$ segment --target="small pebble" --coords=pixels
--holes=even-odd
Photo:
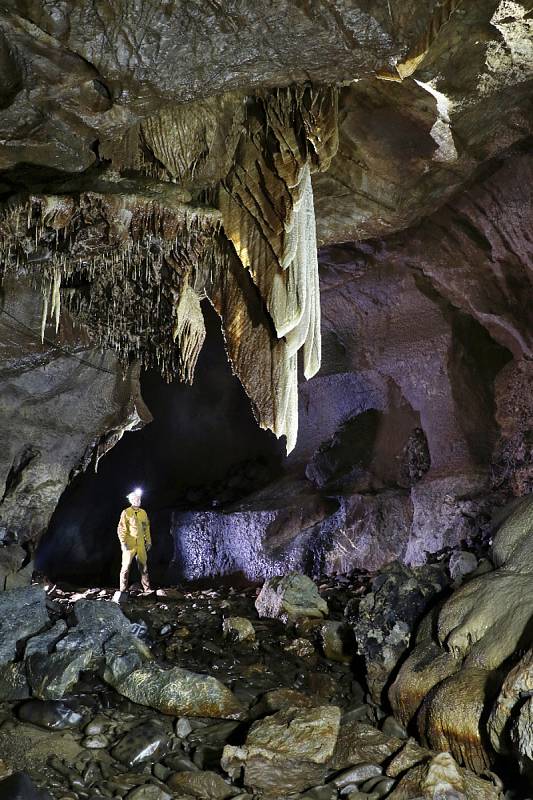
[[[109,740],[104,736],[100,734],[96,734],[94,735],[85,737],[81,742],[81,745],[86,748],[95,750],[98,749],[106,749],[109,745]]]
[[[188,719],[183,717],[177,719],[175,725],[175,730],[176,736],[181,739],[185,739],[191,733],[193,729]]]

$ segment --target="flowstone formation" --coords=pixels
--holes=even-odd
[[[402,666],[388,695],[395,713],[403,723],[416,726],[423,742],[434,748],[448,750],[461,762],[478,772],[489,769],[499,753],[516,759],[526,774],[531,775],[531,754],[527,723],[529,708],[526,700],[530,685],[531,609],[531,541],[533,534],[533,502],[530,495],[510,509],[494,540],[491,555],[494,566],[486,565],[467,577],[464,583],[441,607],[434,610],[418,632],[415,648]]]

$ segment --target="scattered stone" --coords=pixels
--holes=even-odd
[[[267,794],[280,795],[307,789],[323,781],[327,770],[327,764],[334,752],[340,724],[340,708],[333,706],[322,706],[310,709],[288,708],[253,724],[243,747],[225,746],[221,763],[222,767],[232,778],[238,775],[244,766],[244,785]]]
[[[28,681],[33,692],[36,696],[44,700],[54,700],[61,699],[78,682],[81,670],[89,669],[93,655],[91,650],[81,648],[62,652],[57,652],[47,655],[40,653],[34,653],[26,662],[26,666]]]
[[[463,798],[467,800],[499,800],[500,794],[495,786],[466,769],[460,767],[449,753],[443,752],[433,757],[429,762],[414,767],[407,772],[388,796],[389,800],[409,800],[416,797],[425,800],[432,800],[436,797]]]
[[[197,743],[202,742],[212,744],[218,744],[225,743],[228,739],[235,731],[239,726],[240,722],[227,721],[205,726],[200,729],[198,729],[189,736],[189,743],[192,747]]]
[[[102,715],[97,715],[85,725],[84,730],[85,735],[88,736],[101,734],[104,730],[110,724],[110,720],[106,717]]]
[[[476,556],[472,553],[467,551],[459,550],[452,553],[450,557],[448,567],[451,579],[457,583],[461,583],[465,576],[473,572],[477,569],[478,563]]]
[[[183,739],[187,738],[192,731],[192,727],[188,719],[184,717],[181,717],[176,720],[175,727],[175,733],[178,738]]]
[[[239,790],[227,784],[220,776],[213,772],[208,771],[195,773],[189,772],[181,772],[173,774],[167,781],[167,785],[175,792],[182,792],[200,800],[225,800],[239,793]]]
[[[394,737],[401,739],[407,739],[408,737],[407,731],[406,731],[404,726],[392,716],[387,716],[383,721],[381,725],[381,729],[383,733],[389,736]]]
[[[199,769],[184,752],[176,752],[178,753],[173,753],[167,756],[163,759],[163,763],[170,771],[183,772],[198,772]]]
[[[315,647],[312,642],[304,638],[297,638],[290,642],[284,647],[285,651],[301,658],[309,658],[316,655]]]
[[[30,700],[24,703],[18,708],[17,715],[20,720],[24,722],[28,722],[39,727],[52,730],[56,730],[75,729],[79,728],[83,721],[83,715],[66,704],[58,701]]]
[[[0,592],[0,665],[5,664],[15,659],[18,643],[37,633],[50,623],[46,606],[46,595],[40,587],[31,586],[23,588],[16,588]]]
[[[86,736],[81,742],[81,745],[86,748],[91,750],[106,749],[109,745],[109,741],[104,735],[100,734],[95,734],[90,736]]]
[[[0,800],[51,800],[50,795],[43,791],[38,790],[28,775],[23,772],[18,772],[0,781]]]
[[[400,749],[403,744],[402,740],[388,736],[371,725],[361,722],[355,721],[341,724],[337,743],[331,766],[335,769],[343,769],[359,763],[366,762],[381,764]]]
[[[322,625],[320,630],[322,647],[325,657],[331,660],[343,663],[350,663],[355,652],[355,642],[352,629],[345,622],[337,621],[327,621]]]
[[[7,701],[11,702],[28,698],[30,695],[30,688],[27,681],[25,666],[21,661],[20,663],[9,663],[0,666],[0,702]]]
[[[223,630],[224,636],[239,642],[246,641],[251,642],[255,641],[255,630],[252,624],[248,619],[241,617],[229,617],[223,620]]]
[[[356,617],[351,621],[359,654],[364,657],[367,671],[367,681],[373,701],[380,704],[382,692],[398,662],[408,648],[414,628],[446,583],[442,567],[426,565],[420,568],[410,568],[395,561],[381,570],[372,583],[372,591],[361,599]]]
[[[53,648],[62,637],[68,629],[66,623],[63,619],[59,619],[51,629],[37,636],[31,638],[26,645],[24,657],[28,658],[35,653],[39,653],[47,655],[50,654]]]
[[[340,789],[352,784],[356,785],[376,776],[382,776],[383,771],[381,767],[375,764],[367,763],[360,763],[336,775],[332,781],[335,786]]]
[[[214,677],[194,673],[177,667],[165,670],[152,662],[132,672],[121,680],[110,682],[119,693],[136,703],[151,707],[165,714],[198,716],[218,718],[239,719],[244,715],[244,708],[230,690]]]
[[[169,738],[166,730],[162,725],[154,721],[139,725],[130,730],[118,743],[111,752],[115,759],[132,768],[147,762],[153,763],[159,760],[166,752],[169,746]]]
[[[285,576],[279,576],[271,578],[265,582],[255,604],[259,617],[278,618],[285,622],[303,617],[322,618],[329,613],[328,605],[321,597],[317,587],[311,579],[306,576],[296,573],[291,573]]]
[[[381,776],[372,778],[364,782],[360,787],[360,791],[367,794],[374,794],[379,798],[384,796],[390,792],[394,786],[396,782],[394,779]]]
[[[137,787],[127,794],[127,800],[172,800],[172,795],[156,785],[148,784],[146,785]]]

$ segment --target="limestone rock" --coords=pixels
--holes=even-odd
[[[532,725],[533,721],[533,704],[530,696],[525,703],[520,707],[519,713],[511,732],[511,737],[520,756],[519,760],[526,763],[528,773],[533,775],[533,729]]]
[[[323,651],[326,658],[343,663],[349,663],[353,657],[353,650],[354,646],[353,633],[350,627],[345,623],[337,621],[329,621],[323,624],[320,630]]]
[[[409,738],[402,748],[398,751],[388,763],[385,771],[387,775],[395,778],[401,775],[411,768],[432,758],[433,753],[429,750],[420,746],[414,739]]]
[[[182,792],[199,800],[226,800],[231,797],[235,796],[238,792],[236,788],[229,785],[217,774],[213,772],[208,771],[204,772],[194,773],[186,772],[176,773],[167,780],[167,784],[173,791],[178,793]]]
[[[3,333],[9,319],[9,335],[0,337],[0,368],[1,382],[0,403],[2,419],[11,422],[0,427],[0,483],[7,488],[0,504],[0,540],[3,533],[19,544],[37,538],[44,532],[72,471],[77,469],[87,452],[88,445],[111,429],[139,423],[140,417],[130,418],[134,410],[133,396],[139,386],[135,368],[128,369],[124,377],[118,368],[116,357],[108,353],[104,356],[68,324],[63,332],[60,351],[51,343],[41,343],[39,332],[42,315],[42,295],[25,281],[3,277],[4,310],[20,322],[3,314]],[[47,425],[36,424],[35,408],[39,406],[39,420],[47,419]],[[27,328],[37,333],[29,336]]]
[[[28,774],[21,772],[17,772],[12,775],[0,781],[0,800],[51,800],[50,795],[45,791],[38,790],[33,783]]]
[[[44,591],[36,586],[25,588],[16,588],[0,593],[0,665],[15,659],[17,643],[38,632],[50,622],[46,608]]]
[[[315,584],[307,576],[295,573],[284,576],[275,577],[268,580],[263,586],[255,604],[260,617],[278,618],[285,622],[302,617],[322,618],[328,614],[328,605],[321,597]]]
[[[93,650],[81,648],[64,652],[55,652],[50,655],[37,652],[30,656],[26,663],[28,682],[34,695],[44,700],[56,700],[61,698],[78,682],[81,671],[89,668],[93,662]]]
[[[479,668],[465,667],[437,684],[428,694],[421,707],[417,719],[418,727],[423,743],[437,751],[448,749],[457,760],[476,772],[481,772],[490,766],[490,754],[487,750],[481,718],[484,710],[495,697],[490,672]]]
[[[253,642],[255,639],[255,631],[252,623],[248,619],[241,617],[229,617],[223,620],[223,632],[225,637],[231,638],[239,642],[246,641]]]
[[[242,718],[244,709],[230,690],[214,677],[194,673],[177,667],[165,670],[152,662],[134,670],[118,680],[113,680],[112,685],[118,692],[134,702],[151,707],[166,714],[179,716],[183,715],[235,719]]]
[[[24,703],[18,708],[17,713],[19,719],[49,730],[54,730],[75,729],[79,728],[83,721],[83,715],[65,703],[50,701],[31,700]]]
[[[26,699],[30,693],[30,688],[27,681],[25,665],[21,662],[10,663],[0,666],[0,701],[14,701]]]
[[[292,707],[293,708],[308,708],[314,705],[319,705],[320,701],[313,702],[313,698],[306,694],[297,690],[285,688],[271,690],[264,694],[260,699],[257,704],[253,706],[250,712],[254,718],[259,717]]]
[[[373,580],[371,592],[363,598],[359,606],[358,613],[352,623],[358,651],[365,658],[368,685],[375,702],[380,702],[382,692],[390,675],[410,644],[411,634],[430,604],[434,601],[446,582],[441,570],[437,568],[412,569],[396,563],[386,568]]]
[[[35,653],[49,654],[52,649],[67,630],[66,622],[62,619],[58,619],[51,629],[37,636],[33,636],[26,645],[24,656],[26,659]]]
[[[331,765],[335,769],[344,769],[358,763],[367,763],[382,764],[401,748],[403,743],[401,739],[388,736],[369,724],[357,721],[341,722],[338,739]]]
[[[444,651],[429,637],[417,643],[414,649],[403,663],[388,693],[389,700],[396,716],[407,727],[416,716],[422,703],[431,689],[446,678],[458,671],[462,663],[451,654]]]
[[[509,756],[515,750],[521,755],[533,761],[533,751],[528,731],[530,730],[528,721],[531,712],[529,702],[523,703],[523,698],[528,696],[533,690],[533,651],[529,650],[510,671],[503,682],[487,723],[487,727],[492,745],[497,753]]]
[[[67,636],[60,641],[56,647],[56,651],[70,651],[79,648],[92,649],[96,656],[100,656],[104,642],[116,633],[128,633],[131,628],[131,624],[117,604],[101,600],[79,599],[74,606],[74,615],[77,625],[70,630]]]
[[[437,796],[463,797],[467,800],[499,800],[501,796],[495,786],[488,781],[481,779],[468,770],[461,768],[449,753],[443,752],[435,756],[425,764],[413,767],[400,780],[397,786],[388,796],[392,800],[414,800],[414,798],[423,798],[423,800],[433,800]]]
[[[0,591],[30,584],[33,568],[33,561],[23,568],[22,565],[26,559],[27,553],[20,545],[12,544],[13,545],[0,546]]]
[[[323,706],[310,709],[288,708],[253,724],[244,745],[240,747],[225,745],[221,764],[231,777],[238,775],[244,766],[244,784],[269,795],[302,791],[322,781],[326,773],[326,766],[333,756],[338,735],[340,719],[340,708],[333,706]]]
[[[467,551],[456,551],[450,556],[449,565],[450,578],[454,581],[461,581],[467,575],[475,571],[478,565],[478,561],[475,555]]]
[[[124,678],[134,670],[142,666],[145,662],[154,659],[150,649],[139,639],[131,633],[116,633],[104,643],[105,662],[104,679],[112,684]]]
[[[112,756],[129,768],[135,768],[147,762],[153,763],[159,760],[166,752],[169,746],[169,739],[168,734],[164,727],[155,721],[136,726],[126,733],[114,747],[112,751]]]

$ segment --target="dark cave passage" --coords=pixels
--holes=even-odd
[[[150,570],[155,583],[164,585],[173,555],[173,544],[170,534],[170,514],[173,509],[221,507],[260,487],[283,470],[284,443],[257,425],[248,399],[227,360],[218,317],[209,304],[204,304],[207,337],[198,362],[194,386],[178,383],[167,384],[155,370],[144,373],[141,382],[143,397],[155,419],[140,431],[126,433],[116,446],[100,460],[97,473],[90,469],[76,477],[64,492],[36,553],[36,568],[50,578],[82,585],[115,585],[120,567],[120,551],[116,529],[121,510],[128,505],[126,494],[138,486],[143,488],[143,506],[149,514],[154,542],[150,560]],[[135,566],[131,578],[136,580]]]

